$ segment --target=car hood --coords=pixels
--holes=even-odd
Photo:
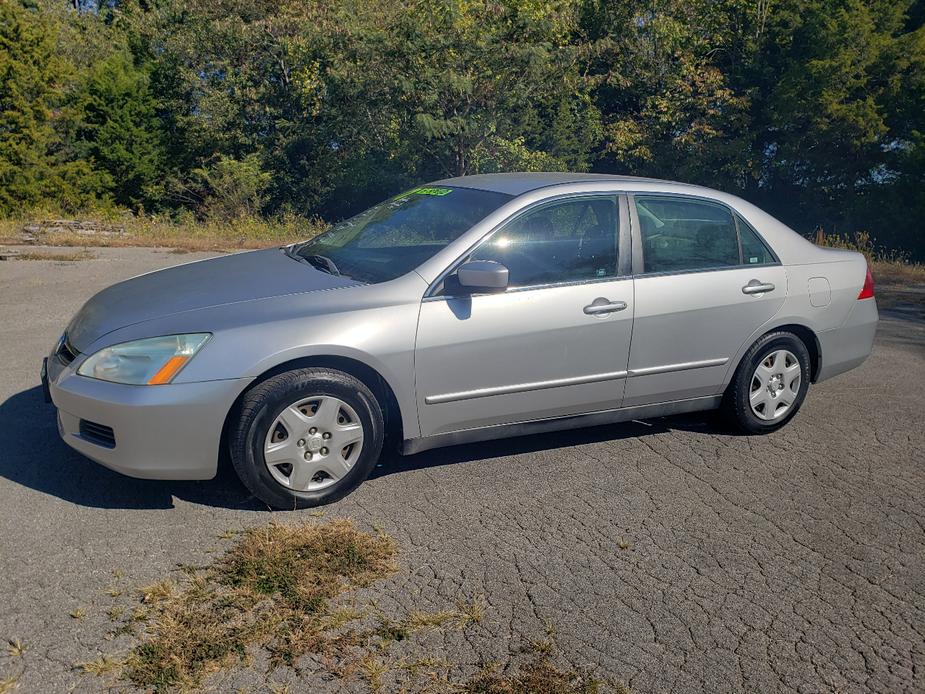
[[[179,313],[223,305],[287,295],[361,284],[346,277],[333,276],[286,256],[279,248],[241,253],[185,264],[138,276],[111,286],[92,297],[73,318],[67,329],[68,340],[75,349],[82,352],[103,335],[126,326]],[[208,331],[210,326],[204,325],[201,330]]]

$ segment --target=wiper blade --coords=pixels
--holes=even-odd
[[[294,244],[292,245],[284,246],[279,249],[286,255],[286,256],[290,258],[301,262],[305,262],[305,259],[298,252],[302,244]]]
[[[295,244],[297,245],[287,246],[282,248],[284,254],[293,259],[303,263],[309,264],[315,268],[338,277],[342,274],[337,267],[333,260],[325,256],[317,254],[302,255],[299,251],[304,244]]]
[[[313,255],[300,256],[317,268],[335,276],[340,276],[341,274],[334,261],[327,257],[322,255],[312,254]]]

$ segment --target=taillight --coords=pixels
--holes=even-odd
[[[859,300],[874,298],[874,281],[869,267],[868,267],[865,280],[862,288],[857,298]]]

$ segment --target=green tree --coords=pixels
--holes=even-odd
[[[105,182],[87,161],[70,158],[61,136],[61,107],[66,95],[65,87],[70,66],[57,55],[55,25],[41,12],[26,8],[15,0],[0,3],[0,214],[10,214],[47,204],[65,209],[77,209],[95,201],[104,193]]]
[[[17,2],[5,2],[0,5],[0,213],[6,214],[40,202],[47,195],[52,166],[49,153],[55,141],[55,133],[51,123],[52,101],[55,95],[57,66],[54,54],[54,36],[45,30],[38,15],[25,9]]]
[[[518,148],[544,153],[574,170],[587,168],[590,154],[600,138],[599,115],[580,76],[580,50],[570,40],[575,17],[575,3],[557,1],[513,0],[503,3],[450,0],[435,2],[421,0],[403,5],[373,39],[374,54],[388,56],[389,60],[369,59],[363,72],[377,83],[392,85],[389,95],[404,138],[425,155],[426,170],[435,174],[463,175],[477,172],[480,160],[503,161],[504,149],[519,141]]]
[[[220,154],[208,167],[195,169],[192,173],[200,187],[203,211],[210,218],[223,221],[259,214],[264,204],[264,194],[271,180],[271,175],[261,168],[259,158],[254,154],[249,154],[240,161]]]
[[[555,161],[554,168],[586,169],[600,135],[599,116],[580,74],[580,50],[570,42],[575,3],[562,1],[470,2],[466,0],[387,2],[372,6],[359,0],[267,3],[165,0],[152,10],[130,5],[128,21],[155,67],[152,79],[180,134],[196,166],[217,152],[238,160],[253,152],[274,175],[267,198],[268,210],[286,206],[338,216],[422,179],[514,165]]]
[[[738,192],[807,234],[820,224],[829,232],[868,231],[879,240],[925,254],[925,239],[916,221],[925,213],[925,5],[921,0],[387,0],[130,0],[66,3],[56,0],[0,1],[0,214],[49,203],[71,209],[104,198],[125,206],[193,208],[219,218],[284,211],[338,218],[425,179],[486,171],[561,169],[640,174],[691,181]]]
[[[90,67],[81,84],[73,106],[76,122],[73,145],[79,157],[90,162],[105,175],[106,186],[116,203],[127,206],[159,202],[162,192],[165,153],[163,133],[146,72],[136,67],[127,52],[119,52]]]
[[[728,30],[722,0],[654,0],[644,3],[614,3],[603,0],[589,0],[582,5],[581,24],[583,33],[589,37],[589,78],[594,82],[598,107],[604,115],[603,168],[715,185],[727,184],[747,168],[747,120],[749,100],[747,94],[736,90],[716,63],[716,56],[724,51]]]

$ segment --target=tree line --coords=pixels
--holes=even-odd
[[[377,0],[0,0],[0,215],[15,216],[40,208],[71,212],[102,207],[223,219],[244,215],[301,215],[337,219],[415,184],[446,176],[510,170],[565,170],[622,173],[696,182],[736,193],[763,207],[803,233],[869,231],[880,243],[925,256],[925,9],[921,0]]]

